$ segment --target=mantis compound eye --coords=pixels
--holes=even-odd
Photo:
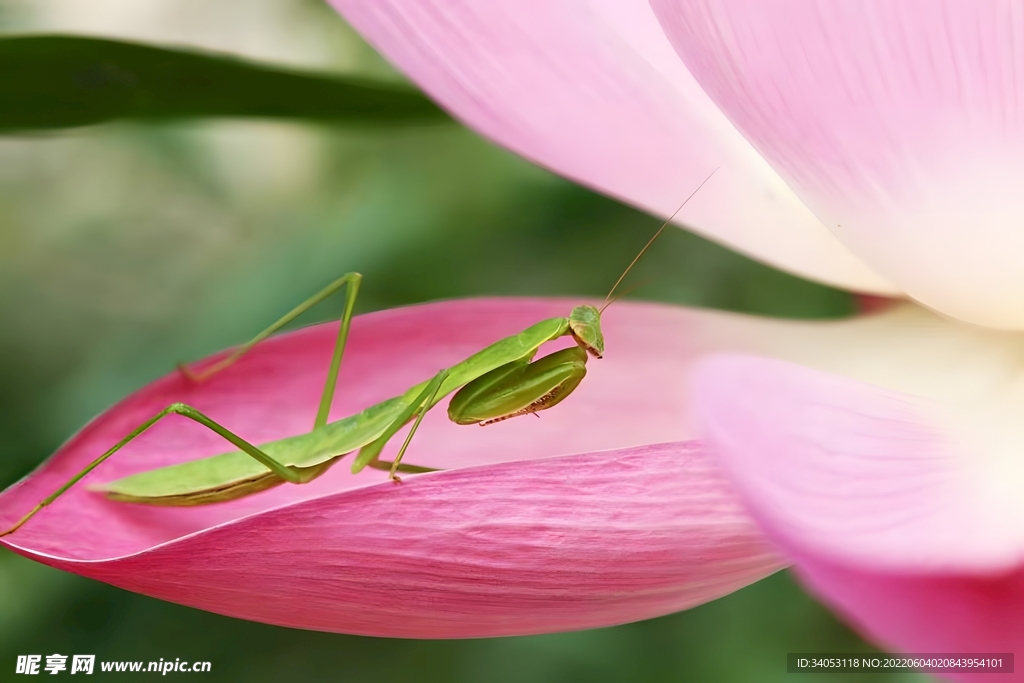
[[[604,351],[604,340],[600,323],[600,313],[596,307],[589,305],[579,305],[572,310],[569,320],[569,328],[578,345],[586,351],[598,358],[602,358]]]

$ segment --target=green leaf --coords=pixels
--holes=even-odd
[[[294,71],[215,54],[161,48],[109,40],[67,36],[24,36],[0,38],[0,132],[64,128],[117,120],[163,120],[205,117],[254,117],[352,124],[396,125],[452,121],[449,117],[425,96],[409,87],[354,77]]]

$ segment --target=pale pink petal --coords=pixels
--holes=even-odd
[[[901,391],[784,362],[746,355],[720,355],[703,361],[693,376],[697,417],[704,429],[707,445],[715,450],[759,522],[798,564],[810,585],[856,624],[891,648],[914,652],[1010,652],[1024,645],[1024,624],[1018,616],[1024,607],[1024,514],[1021,412],[1021,372],[1000,371],[1000,358],[985,358],[974,370],[986,364],[997,385],[981,391],[950,372],[942,389],[919,382],[913,392]],[[920,353],[933,355],[926,338],[917,338]],[[904,378],[887,383],[909,385]]]
[[[646,0],[619,2],[608,0],[332,0],[332,4],[379,50],[451,112],[484,135],[561,174],[663,216],[669,216],[712,169],[721,169],[680,214],[678,221],[733,248],[805,276],[852,289],[881,293],[899,292],[851,254],[802,203],[716,107],[674,53]]]
[[[925,304],[964,320],[996,327],[1024,329],[1024,273],[1019,257],[1024,251],[1024,98],[1024,8],[1017,3],[968,0],[932,0],[847,2],[728,0],[652,0],[652,5],[672,43],[696,80],[831,231],[848,247],[897,286]]]
[[[962,653],[966,654],[999,653],[1019,653],[1024,642],[1024,621],[1020,617],[1024,604],[1024,569],[996,576],[964,575],[884,574],[849,568],[797,552],[792,554],[798,564],[796,571],[812,591],[864,633],[869,633],[892,649],[913,653]],[[1019,657],[1014,664],[1016,676],[948,672],[941,674],[942,679],[966,681],[1019,680],[1021,676]]]
[[[440,409],[429,415],[407,455],[407,462],[457,469],[406,478],[401,486],[384,482],[381,471],[349,475],[344,462],[308,486],[285,486],[230,503],[194,508],[155,508],[108,501],[84,487],[163,465],[229,450],[220,439],[188,421],[168,417],[11,536],[3,545],[45,563],[158,597],[230,615],[291,626],[387,636],[428,637],[490,636],[594,627],[655,616],[711,600],[779,569],[783,564],[739,505],[713,460],[687,438],[685,386],[676,381],[699,350],[685,335],[718,319],[672,307],[620,304],[605,313],[606,358],[591,361],[587,379],[572,397],[538,419],[521,418],[486,427],[453,425]],[[330,323],[272,339],[208,382],[194,386],[173,373],[141,390],[90,423],[37,472],[0,495],[0,525],[8,525],[136,425],[173,401],[188,402],[256,443],[310,428],[338,325]],[[388,311],[355,318],[333,415],[337,418],[400,392],[489,343],[547,317],[567,313],[574,301],[472,300]]]

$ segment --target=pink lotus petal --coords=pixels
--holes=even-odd
[[[101,467],[3,543],[15,551],[45,563],[154,596],[226,614],[283,625],[386,636],[431,637],[490,636],[594,627],[660,615],[716,598],[784,566],[738,504],[712,458],[686,439],[686,390],[680,377],[698,349],[684,333],[728,318],[664,306],[617,304],[604,315],[607,357],[591,362],[587,379],[571,398],[538,419],[517,419],[484,428],[452,425],[440,410],[429,415],[407,456],[408,462],[460,469],[406,478],[402,485],[381,482],[384,472],[349,474],[343,463],[308,486],[284,486],[234,502],[195,508],[155,508],[107,501],[84,487],[148,469],[228,450],[218,437],[185,420],[169,417]],[[198,386],[172,374],[147,386],[92,422],[34,474],[0,495],[0,523],[8,525],[138,423],[174,401],[188,402],[256,443],[309,429],[338,326],[328,323],[267,341],[229,370]],[[574,301],[472,300],[401,309],[356,318],[354,322],[332,417],[338,418],[399,392],[491,342],[546,317],[567,313]]]
[[[332,4],[389,59],[450,111],[481,133],[561,174],[663,216],[669,216],[709,172],[721,166],[720,172],[680,214],[679,221],[736,249],[798,273],[851,289],[891,294],[900,292],[857,259],[819,222],[715,106],[674,53],[646,1],[574,0],[554,3],[541,0],[332,0]]]
[[[789,0],[767,3],[756,0],[652,0],[652,5],[671,41],[697,81],[822,221],[856,254],[909,294],[928,305],[961,319],[994,327],[1024,329],[1024,273],[1018,256],[1024,252],[1024,165],[1024,25],[1020,7],[1013,3],[966,0],[929,0],[820,3],[815,0]]]
[[[878,641],[903,652],[924,653],[1019,653],[1024,637],[1024,623],[1020,618],[1024,597],[1024,569],[996,576],[964,575],[907,575],[876,573],[853,569],[824,561],[817,557],[795,553],[798,574],[809,587],[863,633],[871,633]],[[1018,657],[1015,676],[986,674],[944,673],[943,679],[963,681],[1019,680],[1021,676]]]
[[[797,563],[809,584],[855,623],[890,647],[911,652],[1012,652],[1024,643],[1024,623],[1018,618],[1024,606],[1024,512],[1021,432],[1009,415],[1020,415],[1019,380],[1006,384],[1008,373],[992,370],[1001,380],[1003,390],[975,393],[962,384],[960,397],[936,398],[922,385],[917,393],[901,392],[775,360],[741,355],[722,355],[703,361],[693,377],[697,410],[710,446],[714,448],[760,523]]]
[[[445,638],[509,635],[589,628],[643,619],[691,607],[733,591],[784,566],[737,504],[714,464],[697,445],[678,443],[538,461],[485,466],[413,478],[399,486],[385,483],[319,498],[252,516],[128,556],[100,562],[82,562],[21,551],[45,563],[149,595],[237,617],[288,626],[380,636]]]

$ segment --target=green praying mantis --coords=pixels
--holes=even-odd
[[[234,500],[286,483],[303,484],[312,481],[349,454],[359,450],[350,468],[354,474],[368,467],[388,471],[391,480],[400,484],[399,473],[422,473],[434,470],[402,462],[403,458],[425,414],[453,391],[447,416],[458,425],[484,425],[549,409],[566,399],[584,379],[588,357],[602,358],[605,349],[600,317],[619,285],[673,218],[714,174],[713,170],[651,238],[616,281],[600,309],[588,303],[574,307],[568,316],[545,319],[514,335],[498,341],[402,393],[333,423],[328,420],[362,275],[350,272],[315,294],[251,340],[221,360],[197,372],[182,364],[178,369],[191,380],[199,382],[229,367],[256,345],[313,306],[346,287],[346,298],[339,332],[312,431],[256,446],[189,405],[174,403],[147,420],[34,507],[0,537],[14,533],[97,467],[166,416],[179,414],[220,435],[239,450],[147,471],[93,487],[113,500],[164,506],[194,506]],[[379,458],[384,447],[407,424],[413,423],[393,462]],[[544,343],[569,335],[577,344],[533,360],[538,350]]]

